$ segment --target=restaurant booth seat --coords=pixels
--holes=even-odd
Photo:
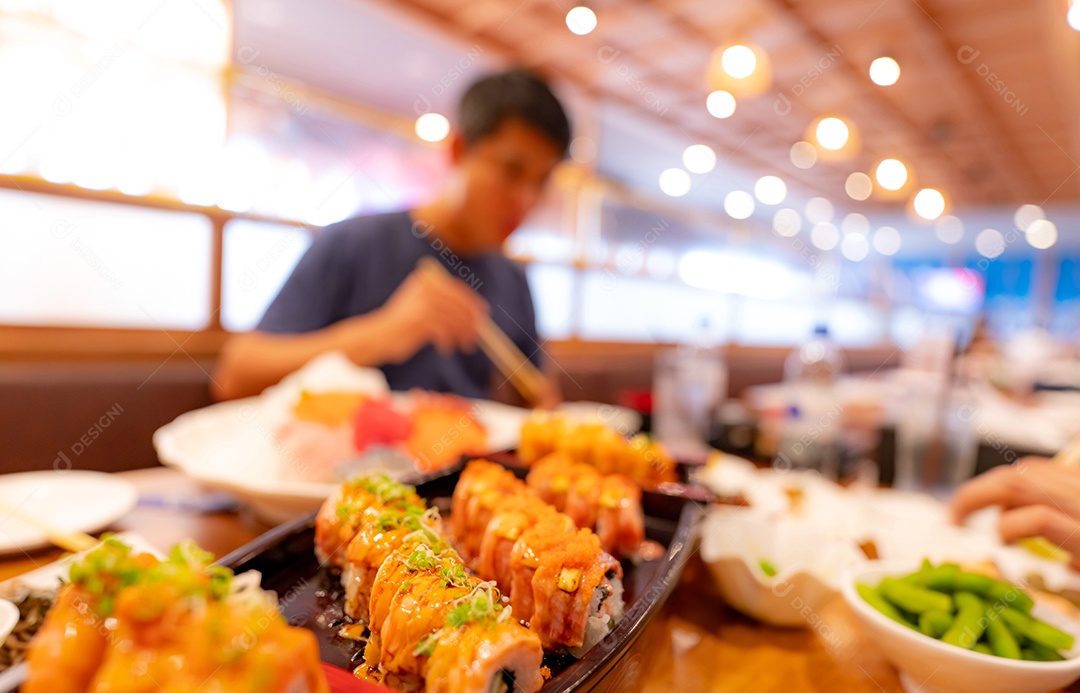
[[[87,361],[71,362],[7,361],[0,365],[0,473],[57,469],[116,471],[148,467],[159,464],[151,442],[153,432],[180,414],[211,403],[208,385],[212,361],[196,362],[184,355],[166,360]]]
[[[152,444],[153,432],[182,413],[212,404],[208,376],[213,370],[213,350],[207,349],[195,358],[179,352],[167,359],[113,355],[109,358],[71,360],[9,359],[0,363],[0,473],[55,469],[75,469],[117,471],[154,466],[159,463]],[[566,340],[544,345],[566,399],[614,403],[627,391],[650,389],[657,345]],[[752,385],[780,381],[789,348],[728,345],[723,349],[729,372],[729,394],[736,397]],[[848,370],[870,372],[882,366],[896,366],[897,352],[891,348],[845,350]]]

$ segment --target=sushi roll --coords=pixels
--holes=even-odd
[[[421,544],[410,550],[402,548],[386,559],[378,573],[372,590],[370,620],[373,635],[365,652],[368,669],[377,669],[384,681],[403,687],[417,686],[422,676],[426,691],[464,692],[519,691],[536,692],[542,685],[541,667],[543,653],[539,636],[512,619],[512,610],[503,605],[494,582],[484,582],[467,574],[456,554],[449,550],[437,553],[430,547]]]
[[[544,554],[551,550],[556,549],[569,539],[577,529],[565,514],[557,513],[543,519],[532,527],[523,532],[512,548],[509,561],[510,581],[510,603],[517,617],[527,623],[532,618],[534,611],[533,578]]]
[[[417,509],[423,512],[425,505],[413,488],[393,481],[384,475],[374,475],[353,480],[342,485],[320,508],[315,520],[315,552],[321,563],[342,569],[346,563],[348,546],[362,526],[376,521],[383,512],[392,511],[406,512]]]
[[[613,629],[623,610],[621,564],[603,551],[598,537],[589,530],[580,530],[539,556],[539,563],[532,578],[533,606],[530,628],[539,635],[544,649],[568,651],[576,656],[581,656]]]
[[[570,428],[561,438],[561,445],[559,449],[564,451],[576,462],[584,464],[595,465],[594,453],[595,441],[608,429],[601,423],[582,423]]]
[[[644,539],[644,513],[642,508],[640,487],[629,477],[619,474],[601,474],[597,469],[585,464],[575,463],[564,453],[553,453],[535,465],[529,472],[527,483],[542,499],[568,515],[577,526],[594,529],[600,537],[604,550],[616,556],[627,557],[636,556]]]
[[[591,461],[601,473],[606,474],[619,472],[620,468],[622,452],[627,445],[626,439],[614,430],[606,426],[597,432],[592,441]]]
[[[637,555],[645,539],[644,532],[644,514],[641,503],[641,488],[630,479],[620,474],[612,474],[604,477],[601,483],[595,529],[605,551],[617,556],[632,556]]]
[[[228,691],[238,693],[329,693],[319,660],[317,639],[311,631],[291,626],[279,616],[277,595],[260,589],[257,572],[235,577],[229,569],[212,565],[213,556],[187,541],[174,547],[165,560],[137,552],[115,538],[108,538],[70,568],[68,579],[27,650],[27,676],[20,689],[26,693],[84,693],[88,691],[134,693],[160,690],[179,691]]]
[[[423,675],[423,652],[418,649],[420,642],[443,627],[456,604],[469,595],[481,581],[467,574],[455,554],[448,551],[437,555],[431,547],[422,544],[410,549],[401,549],[388,558],[380,568],[371,592],[369,619],[372,636],[365,651],[365,658],[369,667],[378,667],[383,673],[418,677]]]
[[[368,600],[377,572],[388,556],[400,548],[412,546],[422,543],[440,548],[450,549],[439,535],[439,516],[436,508],[424,510],[419,506],[402,511],[390,509],[380,514],[372,521],[364,523],[349,544],[346,561],[342,571],[341,583],[345,591],[344,613],[354,619],[366,622],[368,615]]]
[[[527,484],[542,500],[561,512],[565,510],[567,498],[572,479],[572,470],[574,463],[571,457],[565,452],[555,452],[546,456],[532,467],[526,479]]]
[[[678,481],[674,459],[664,445],[643,434],[639,434],[630,439],[629,444],[625,449],[620,471],[647,488],[653,488],[663,483],[673,483]]]
[[[591,528],[595,526],[599,505],[601,485],[603,477],[597,469],[591,465],[578,463],[572,466],[569,472],[571,481],[566,498],[566,506],[564,511],[574,522],[579,528]]]
[[[508,617],[500,621],[498,615],[446,630],[439,639],[424,669],[427,693],[533,693],[543,686],[541,670],[543,651],[538,635],[510,620],[510,609],[500,612]]]
[[[494,580],[501,591],[505,594],[511,594],[511,578],[510,560],[514,545],[523,533],[543,519],[557,514],[556,510],[531,493],[513,497],[508,497],[497,510],[484,531],[476,573],[486,580]]]
[[[475,460],[467,465],[460,477],[453,494],[450,519],[452,534],[457,548],[469,569],[476,568],[485,531],[500,503],[506,498],[520,494],[524,486],[511,472],[500,465],[484,460]]]
[[[518,449],[518,456],[524,465],[531,465],[557,449],[561,440],[570,428],[562,417],[555,417],[545,414],[537,413],[530,417],[522,424]]]

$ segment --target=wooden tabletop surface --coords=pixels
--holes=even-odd
[[[784,629],[763,626],[727,607],[717,592],[705,565],[695,555],[689,562],[680,583],[660,614],[649,624],[628,656],[634,658],[620,678],[618,689],[653,693],[713,691],[738,691],[890,693],[902,691],[897,674],[859,627],[839,596],[819,611],[816,628]],[[270,528],[247,514],[227,512],[206,514],[173,508],[140,505],[113,527],[113,531],[134,530],[163,552],[182,539],[193,538],[206,549],[220,556],[251,540]],[[190,500],[202,497],[208,492],[173,470],[158,468],[119,473],[136,485],[141,496],[154,496],[160,499]],[[0,559],[0,579],[7,579],[54,560],[62,554],[56,549]],[[1080,684],[1068,689],[1080,693]]]

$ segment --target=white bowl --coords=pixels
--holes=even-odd
[[[865,601],[856,590],[856,583],[865,583],[875,587],[885,577],[900,577],[917,571],[920,564],[913,562],[873,562],[853,569],[843,578],[842,591],[844,599],[880,648],[885,658],[899,670],[902,684],[907,691],[926,693],[1045,693],[1062,688],[1080,678],[1080,652],[1075,646],[1061,662],[1041,662],[1019,661],[981,654],[941,642],[898,624],[882,614]],[[1075,636],[1080,634],[1080,624],[1056,618],[1056,612],[1049,612],[1037,604],[1034,614]]]
[[[176,468],[205,486],[231,492],[251,507],[257,516],[270,523],[277,524],[314,511],[338,488],[339,484],[296,480],[287,473],[290,462],[286,449],[274,432],[288,414],[288,407],[264,395],[220,403],[183,414],[154,433],[153,442],[159,458],[164,465]],[[476,417],[488,431],[488,447],[493,451],[516,448],[522,423],[530,414],[528,410],[489,401],[474,400]],[[605,405],[578,405],[571,413],[571,417],[584,416],[589,407],[604,407],[602,416],[627,418],[622,409]]]
[[[706,563],[724,600],[737,611],[769,625],[792,628],[808,627],[807,615],[816,613],[819,607],[835,594],[834,588],[809,571],[801,569],[786,571],[771,578],[764,576],[758,566],[750,565],[745,558],[730,556]]]
[[[770,625],[786,627],[809,627],[808,617],[836,593],[845,570],[862,559],[855,544],[837,539],[829,526],[797,520],[769,517],[753,509],[712,508],[701,527],[701,554],[724,600],[737,611]],[[761,560],[767,560],[778,569],[777,576],[767,576],[760,567]]]

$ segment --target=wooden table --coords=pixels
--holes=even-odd
[[[704,564],[694,555],[670,600],[643,633],[628,655],[634,659],[627,673],[614,688],[652,693],[715,691],[738,691],[892,693],[902,691],[896,672],[885,662],[872,642],[864,636],[839,596],[819,611],[820,622],[816,628],[793,630],[765,627],[729,609],[719,596]],[[182,539],[193,538],[203,547],[221,556],[265,532],[270,527],[243,513],[200,514],[168,508],[139,506],[113,527],[114,531],[135,530],[163,552]],[[140,494],[191,500],[207,492],[172,469],[158,468],[119,473],[137,485]],[[60,551],[50,550],[0,561],[0,580],[12,577],[59,558]],[[1068,689],[1080,693],[1080,684]]]

